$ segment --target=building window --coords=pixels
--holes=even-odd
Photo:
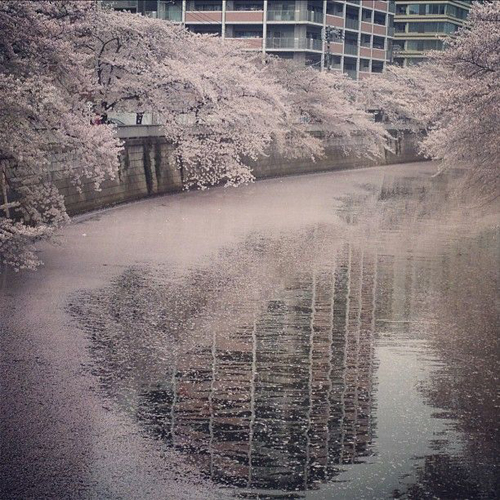
[[[385,14],[375,11],[374,14],[374,24],[383,25],[385,26],[386,22],[386,14]]]
[[[326,13],[331,15],[332,16],[336,16],[343,17],[344,15],[344,5],[339,2],[332,2],[331,4],[329,1],[326,7]]]
[[[403,40],[394,40],[393,47],[395,52],[396,51],[404,51],[405,49],[405,41]]]
[[[370,60],[366,59],[360,59],[360,70],[363,71],[370,71]]]
[[[263,9],[263,1],[242,1],[244,0],[237,1],[235,0],[233,6],[234,10],[237,11],[262,11]]]
[[[345,57],[344,62],[344,69],[349,70],[356,70],[356,59]]]
[[[415,51],[422,52],[432,50],[442,50],[443,46],[443,41],[439,40],[408,40],[406,43],[406,47],[408,51]]]
[[[407,4],[399,4],[401,5],[396,5],[396,15],[406,15],[407,11]]]
[[[376,36],[373,36],[373,48],[380,49],[385,49],[385,38]]]
[[[371,23],[372,21],[373,10],[364,9],[362,9],[362,21]]]
[[[384,69],[384,63],[381,61],[372,60],[372,73],[382,73]]]
[[[340,69],[341,67],[341,56],[335,55],[330,54],[330,62],[329,66],[332,68],[336,69]],[[326,59],[326,61],[328,67],[328,62]]]
[[[441,3],[429,3],[425,4],[408,4],[408,15],[444,15],[445,11],[446,5]]]
[[[371,47],[371,35],[365,34],[361,34],[361,40],[360,42],[361,46],[367,47]]]
[[[200,1],[195,1],[194,4],[194,10],[201,11],[222,11],[222,1],[215,1],[204,0]]]
[[[401,23],[395,22],[394,24],[395,32],[398,33],[404,33],[406,30],[406,23]]]
[[[413,23],[409,23],[409,33],[443,33],[450,34],[456,31],[459,27],[459,26],[446,22],[417,22]]]
[[[159,10],[158,12],[158,16],[160,19],[164,19],[172,21],[181,22],[182,20],[182,2],[175,2],[161,1],[158,5]]]
[[[458,7],[451,5],[447,5],[446,8],[446,13],[450,16],[463,20],[467,18],[468,14],[468,12],[466,9],[462,9]]]
[[[237,38],[262,38],[263,34],[262,30],[258,31],[259,30],[238,30],[234,32],[234,37]]]
[[[327,7],[327,14],[336,16],[343,17],[344,7],[344,5],[339,2],[334,2],[332,3],[328,2]]]

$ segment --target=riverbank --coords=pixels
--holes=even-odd
[[[119,174],[116,179],[103,182],[100,190],[96,192],[92,180],[84,181],[80,193],[58,168],[57,164],[53,166],[53,175],[60,192],[64,196],[68,214],[73,215],[117,204],[166,193],[181,192],[184,187],[181,173],[175,165],[173,146],[160,136],[158,126],[126,126],[118,129],[119,135],[124,140],[124,147]],[[330,143],[323,158],[314,161],[310,158],[291,159],[285,158],[276,151],[271,151],[268,156],[250,164],[255,178],[260,179],[329,171],[333,171],[415,162],[425,160],[419,153],[415,135],[405,132],[392,142],[394,151],[381,151],[381,156],[376,160],[345,153],[342,142]],[[364,146],[360,142],[359,151]]]

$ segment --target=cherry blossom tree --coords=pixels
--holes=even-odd
[[[500,192],[499,174],[500,158],[500,143],[498,132],[500,125],[500,1],[474,3],[465,26],[454,35],[446,38],[444,51],[429,52],[429,61],[420,65],[403,68],[391,67],[383,74],[360,82],[359,100],[366,106],[382,109],[392,125],[422,133],[421,149],[428,157],[441,160],[440,172],[452,167],[465,168],[468,172],[464,179],[464,187],[472,188],[487,200],[498,197]]]
[[[270,58],[263,65],[260,57],[245,51],[242,45],[215,37],[195,34],[167,22],[109,10],[95,14],[92,51],[96,56],[95,62],[99,91],[95,99],[101,112],[118,111],[153,111],[158,122],[162,124],[164,136],[176,146],[176,157],[186,187],[204,188],[215,184],[236,185],[253,179],[248,163],[268,153],[271,143],[288,156],[321,156],[327,141],[333,137],[346,139],[346,147],[363,154],[375,156],[383,152],[385,132],[349,95],[347,89],[349,80],[342,75],[326,74],[292,63]],[[311,134],[311,126],[321,127],[323,138]],[[352,139],[356,135],[357,147]],[[360,140],[365,141],[360,149]]]
[[[253,59],[240,45],[224,41],[219,38],[197,34],[167,22],[109,10],[95,11],[90,34],[90,52],[96,55],[95,66],[98,91],[93,99],[100,113],[112,111],[153,112],[157,122],[162,125],[163,135],[176,146],[176,156],[185,187],[205,187],[217,184],[236,185],[253,179],[250,170],[244,163],[245,157],[254,159],[263,154],[277,132],[283,126],[284,114],[283,103],[286,93],[254,64]]]
[[[54,177],[60,175],[71,179],[78,185],[83,176],[93,179],[97,188],[105,177],[114,175],[118,164],[119,143],[111,127],[95,127],[90,124],[90,113],[86,101],[93,92],[91,74],[88,70],[89,57],[78,48],[79,33],[86,20],[90,4],[85,2],[28,2],[20,0],[9,0],[0,3],[0,252],[0,265],[9,265],[16,269],[34,268],[39,264],[31,245],[36,240],[50,236],[67,218],[63,199],[54,186]]]
[[[447,75],[443,69],[431,62],[409,67],[388,66],[385,72],[381,74],[375,74],[359,82],[357,98],[358,103],[367,109],[382,111],[386,122],[390,124],[396,130],[409,130],[416,134],[427,133],[435,118],[435,110],[430,104],[431,100],[442,91]]]
[[[320,72],[292,61],[269,57],[266,62],[266,71],[288,92],[286,130],[278,139],[278,145],[285,154],[291,157],[310,156],[314,158],[322,156],[327,145],[336,139],[341,143],[346,153],[375,158],[381,156],[387,146],[387,134],[383,126],[374,122],[373,118],[356,99],[357,91],[356,83],[344,74],[335,72]]]
[[[430,157],[443,159],[443,169],[459,165],[468,169],[467,185],[478,190],[487,201],[500,196],[500,142],[499,138],[500,120],[500,1],[473,4],[468,21],[455,37],[448,41],[446,51],[433,53],[432,59],[436,67],[443,68],[446,74],[441,91],[430,98],[427,105],[434,111],[434,124],[430,133],[423,143],[423,149]]]
[[[165,21],[99,8],[95,3],[82,0],[50,0],[42,2],[7,0],[0,4],[0,126],[1,195],[0,212],[0,262],[17,268],[34,268],[38,263],[31,244],[38,239],[48,237],[68,219],[63,198],[56,189],[56,177],[69,178],[78,187],[89,178],[97,190],[104,179],[114,177],[119,165],[118,157],[121,147],[114,128],[106,124],[92,125],[93,117],[115,112],[153,112],[167,139],[175,145],[177,161],[185,186],[204,188],[215,184],[236,185],[253,179],[249,163],[268,153],[273,143],[289,156],[320,156],[331,138],[346,138],[346,149],[354,149],[348,141],[355,138],[365,155],[376,155],[382,151],[385,131],[371,119],[355,101],[349,81],[341,77],[270,59],[266,65],[238,44],[206,35],[198,35]],[[311,127],[322,128],[322,138],[311,134]]]

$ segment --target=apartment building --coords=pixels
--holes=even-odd
[[[445,37],[452,34],[461,27],[468,16],[472,1],[459,0],[409,1],[396,0],[396,5],[394,45],[394,63],[403,66],[421,63],[425,58],[425,53],[431,50],[442,50]]]
[[[322,0],[101,0],[101,4],[149,16],[181,23],[196,32],[218,34],[224,38],[244,40],[249,50],[290,58],[318,68],[344,72],[354,79],[362,78],[372,73],[382,73],[392,57],[392,43],[395,6],[394,0],[344,0],[340,1]]]

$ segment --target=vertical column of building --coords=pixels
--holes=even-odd
[[[263,7],[263,32],[262,49],[263,55],[265,55],[267,46],[267,28],[268,6],[268,0],[264,0]]]
[[[222,17],[221,24],[222,22],[221,29],[221,35],[223,39],[226,37],[226,16],[227,4],[226,0],[223,0],[222,3]]]
[[[325,59],[326,37],[326,26],[327,0],[323,0],[323,22],[321,38],[322,40],[321,49],[322,47],[321,54],[321,62],[320,67],[321,71],[324,71],[325,67]]]
[[[357,387],[359,352],[360,320],[361,316],[361,299],[363,264],[363,252],[354,246],[351,251],[349,302],[350,306],[347,319],[347,332],[345,361],[343,407],[344,413],[341,428],[341,440],[340,463],[354,463],[356,455],[355,445],[357,429],[358,406],[358,394]]]
[[[331,26],[340,30],[343,32],[345,27],[345,4],[337,3],[332,5],[332,9],[331,13],[328,13],[328,3],[327,6],[327,11],[325,15],[325,26]],[[330,56],[329,69],[342,70],[344,58],[344,46],[341,38],[335,39],[330,43]]]

